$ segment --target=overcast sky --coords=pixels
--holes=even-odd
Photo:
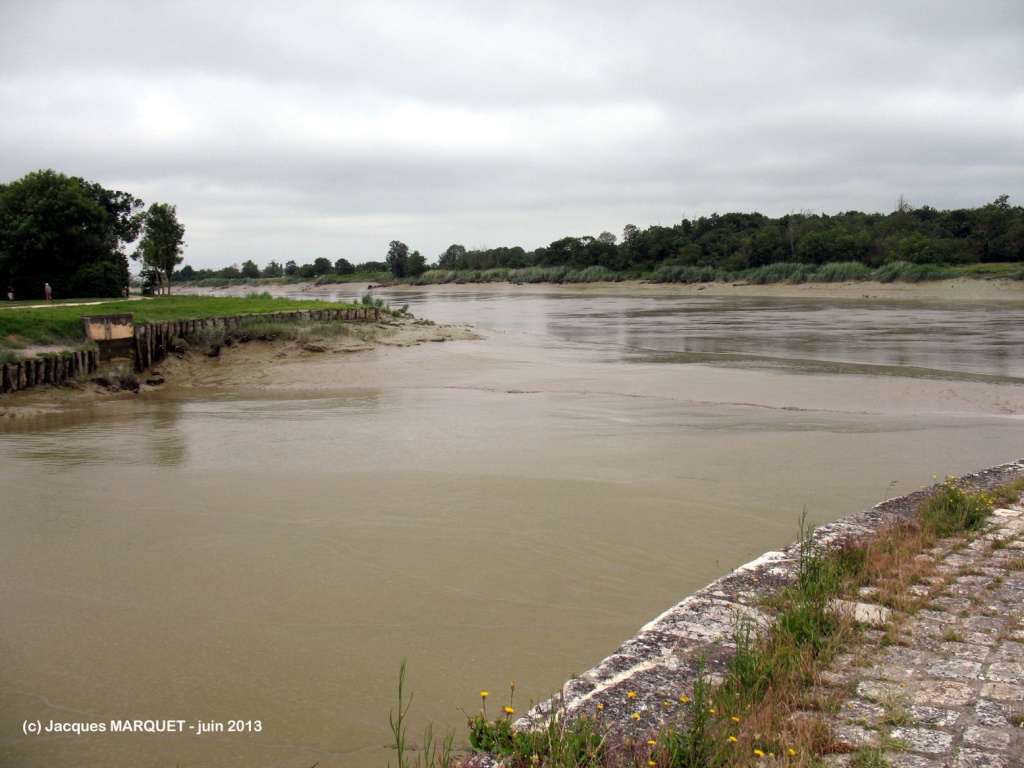
[[[449,245],[539,247],[565,235],[621,234],[624,225],[672,224],[714,212],[891,211],[898,198],[942,209],[980,206],[1005,193],[1024,205],[1024,3],[1019,0],[839,2],[688,1],[406,2],[80,1],[0,0],[0,182],[46,167],[132,193],[146,202],[174,203],[186,231],[186,261],[196,268],[313,259],[383,260],[390,240],[400,239],[432,261]]]

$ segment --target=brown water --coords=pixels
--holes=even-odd
[[[661,611],[734,566],[795,538],[801,509],[823,523],[944,476],[1016,459],[1024,453],[1024,373],[1019,353],[1024,327],[1014,312],[971,305],[954,310],[902,303],[869,307],[763,300],[689,305],[680,299],[436,294],[401,296],[417,314],[530,333],[490,332],[487,339],[309,360],[275,369],[233,388],[178,389],[83,407],[31,421],[0,421],[0,763],[6,766],[376,766],[395,759],[385,746],[399,666],[406,659],[414,729],[428,721],[460,729],[484,689],[499,708],[514,678],[517,710],[552,692],[571,674],[587,669]],[[24,721],[101,722],[135,719],[185,719],[186,734],[23,734]],[[198,722],[260,721],[260,732],[194,734],[188,728]]]

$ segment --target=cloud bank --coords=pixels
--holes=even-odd
[[[1024,6],[1019,1],[862,3],[665,2],[52,2],[8,2],[0,44],[0,182],[47,167],[131,192],[147,201],[175,203],[186,230],[186,261],[199,269],[253,260],[382,259],[391,240],[399,238],[432,259],[449,245],[538,247],[565,235],[590,235],[728,211],[890,211],[901,193],[913,204],[947,208],[979,206],[1004,193],[1021,205],[1024,174]]]

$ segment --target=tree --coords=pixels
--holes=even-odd
[[[328,259],[323,257],[318,257],[313,261],[314,275],[319,276],[324,275],[331,271],[332,265]]]
[[[355,268],[346,258],[338,258],[334,264],[334,270],[337,274],[342,275],[352,274],[355,272]]]
[[[44,284],[49,282],[60,295],[119,296],[128,282],[128,267],[123,247],[138,236],[141,201],[126,192],[107,190],[98,184],[50,170],[39,170],[0,187],[0,283],[13,286],[17,296],[42,298]]]
[[[170,294],[170,281],[175,267],[183,261],[183,250],[184,226],[177,220],[176,206],[167,204],[154,203],[147,210],[143,219],[142,236],[138,247],[133,255],[134,259],[141,259],[143,264],[160,278],[160,282]]]
[[[426,260],[418,250],[412,253],[409,257],[406,264],[406,275],[413,277],[419,276],[426,271]]]
[[[285,263],[284,269],[284,276],[293,276],[298,273],[299,267],[295,260],[290,260]]]
[[[446,269],[450,270],[462,268],[464,264],[466,255],[466,248],[458,244],[452,244],[439,257],[437,266],[441,269]]]
[[[260,278],[260,271],[258,266],[253,260],[247,260],[243,262],[240,271],[241,277],[246,278]]]
[[[273,260],[262,270],[262,277],[269,278],[280,278],[284,273],[283,268],[279,263]]]
[[[408,246],[401,242],[397,241],[391,241],[386,260],[387,268],[395,278],[400,278],[405,276],[409,257],[409,251]]]

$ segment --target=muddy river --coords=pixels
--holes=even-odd
[[[690,297],[519,289],[479,291],[465,289],[380,293],[392,304],[441,322],[474,325],[484,339],[307,358],[237,377],[224,365],[219,385],[183,386],[76,406],[35,419],[0,419],[0,764],[7,766],[264,766],[361,768],[395,763],[388,728],[401,662],[406,661],[412,735],[429,721],[465,736],[464,717],[486,689],[496,709],[506,704],[511,679],[520,712],[605,656],[661,611],[728,570],[796,537],[801,510],[824,523],[948,475],[971,471],[1024,456],[1024,320],[1018,306],[908,301]],[[99,728],[85,733],[54,731],[52,724]]]

